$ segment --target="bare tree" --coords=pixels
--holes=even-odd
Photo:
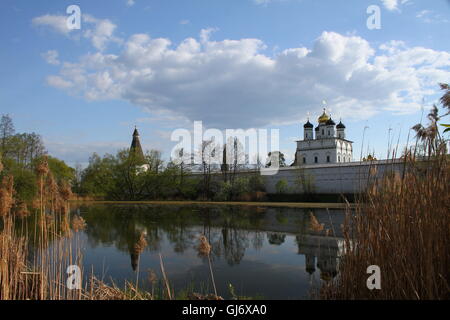
[[[229,172],[229,180],[232,185],[234,184],[236,175],[240,169],[244,167],[246,162],[246,158],[245,151],[241,142],[237,137],[229,137],[227,141],[226,148],[226,162]]]
[[[8,143],[11,137],[15,134],[15,130],[12,119],[8,114],[5,115],[2,115],[0,122],[0,145],[1,149],[0,151],[3,155],[5,157],[7,153],[7,149]]]
[[[214,141],[214,138],[209,140],[203,141],[200,147],[199,153],[199,157],[201,161],[201,170],[203,174],[203,192],[205,197],[210,199],[211,191],[210,189],[211,185],[211,176],[214,166],[219,164],[220,151],[221,149],[219,144]]]

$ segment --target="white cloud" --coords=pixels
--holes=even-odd
[[[109,42],[115,42],[120,43],[122,40],[114,36],[114,32],[117,26],[108,19],[98,19],[88,14],[83,14],[83,20],[84,22],[92,25],[94,27],[87,29],[84,33],[84,37],[90,39],[94,47],[99,50],[104,50]]]
[[[181,25],[186,25],[190,23],[190,21],[186,19],[182,20],[179,22]]]
[[[42,53],[41,55],[48,64],[55,65],[59,65],[60,63],[60,61],[58,59],[58,52],[55,50],[50,50],[45,53]]]
[[[127,0],[126,3],[127,6],[130,7],[135,5],[135,1],[133,0]]]
[[[36,17],[32,19],[32,24],[37,27],[47,27],[56,32],[62,34],[67,35],[72,31],[74,30],[67,28],[67,16],[61,15],[51,15],[47,14],[42,16]]]
[[[73,85],[73,83],[69,81],[63,79],[62,77],[58,76],[50,75],[52,76],[48,76],[46,80],[48,85],[60,89],[67,89],[72,87]]]
[[[416,14],[416,18],[426,23],[449,23],[450,21],[449,19],[445,18],[440,14],[438,14],[430,10],[422,10]]]
[[[387,110],[397,113],[409,113],[420,109],[420,102],[423,96],[435,92],[436,83],[450,79],[450,53],[419,47],[408,48],[404,42],[394,41],[382,45],[376,51],[365,39],[355,36],[346,36],[333,32],[323,32],[311,48],[300,47],[287,49],[274,56],[268,56],[262,53],[266,46],[260,39],[249,39],[213,41],[210,33],[215,29],[204,29],[199,36],[200,40],[189,38],[174,46],[168,38],[153,38],[145,34],[134,34],[124,44],[123,51],[118,54],[99,53],[83,55],[77,63],[63,63],[59,75],[48,78],[48,83],[71,93],[84,96],[87,100],[119,99],[127,101],[153,114],[167,114],[192,121],[202,119],[205,125],[221,128],[252,127],[300,122],[308,112],[319,114],[323,99],[327,100],[335,117],[365,119],[381,111]]]
[[[114,35],[114,31],[118,27],[108,19],[100,19],[96,18],[91,15],[82,13],[82,22],[81,31],[85,39],[89,39],[94,47],[99,50],[105,50],[108,44],[112,42],[121,43],[122,40]],[[67,16],[55,15],[46,15],[36,17],[32,19],[32,24],[37,27],[46,27],[58,33],[69,36],[72,30],[68,28],[66,24]]]
[[[407,4],[406,3],[410,0],[381,0],[385,8],[390,11],[394,11],[394,10],[398,11],[399,9],[399,5]]]

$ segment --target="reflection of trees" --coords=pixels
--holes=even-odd
[[[244,257],[245,251],[248,246],[248,232],[246,231],[227,227],[221,229],[223,250],[223,255],[229,265],[239,264],[243,257]]]
[[[264,243],[265,238],[265,234],[264,232],[260,232],[256,231],[253,235],[252,244],[254,249],[257,250],[261,249]]]
[[[298,210],[275,212],[268,210],[262,212],[256,208],[249,207],[223,206],[188,206],[122,205],[94,205],[96,206],[81,207],[80,212],[87,224],[85,232],[88,236],[90,245],[94,247],[98,245],[115,246],[118,250],[129,253],[133,266],[137,265],[138,257],[133,252],[133,247],[142,232],[146,234],[145,238],[148,244],[146,250],[156,252],[160,250],[163,241],[169,242],[175,252],[182,253],[189,249],[195,249],[198,245],[198,238],[199,232],[205,234],[212,246],[211,258],[216,259],[224,258],[227,263],[231,265],[239,264],[250,245],[257,250],[262,247],[266,236],[265,228],[280,228],[280,226],[297,228],[299,216]],[[274,232],[267,234],[269,242],[273,244],[282,244],[285,239],[285,233]]]

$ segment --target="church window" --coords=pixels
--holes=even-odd
[[[331,156],[327,155],[327,160],[328,164],[330,161],[330,157]]]
[[[340,156],[338,156],[338,162],[340,162]]]
[[[303,157],[303,163],[306,164],[306,157]]]
[[[318,158],[316,155],[314,158],[315,163],[318,163]]]

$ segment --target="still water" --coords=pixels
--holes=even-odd
[[[161,280],[159,253],[162,255],[167,276],[175,292],[189,288],[197,292],[213,292],[210,277],[208,259],[198,254],[199,236],[204,234],[212,245],[211,258],[218,294],[230,299],[229,284],[233,285],[237,295],[269,299],[308,299],[311,288],[336,276],[342,235],[340,226],[343,222],[344,214],[341,210],[328,209],[302,209],[229,206],[117,205],[80,206],[73,208],[72,215],[80,215],[86,222],[86,228],[76,233],[76,241],[83,251],[83,268],[109,283],[113,282],[123,288],[125,280],[132,282],[139,278],[139,288],[150,288],[149,270],[153,270]],[[311,212],[324,227],[322,231],[312,231],[311,226]],[[142,234],[148,244],[142,252],[136,252],[135,245]]]

